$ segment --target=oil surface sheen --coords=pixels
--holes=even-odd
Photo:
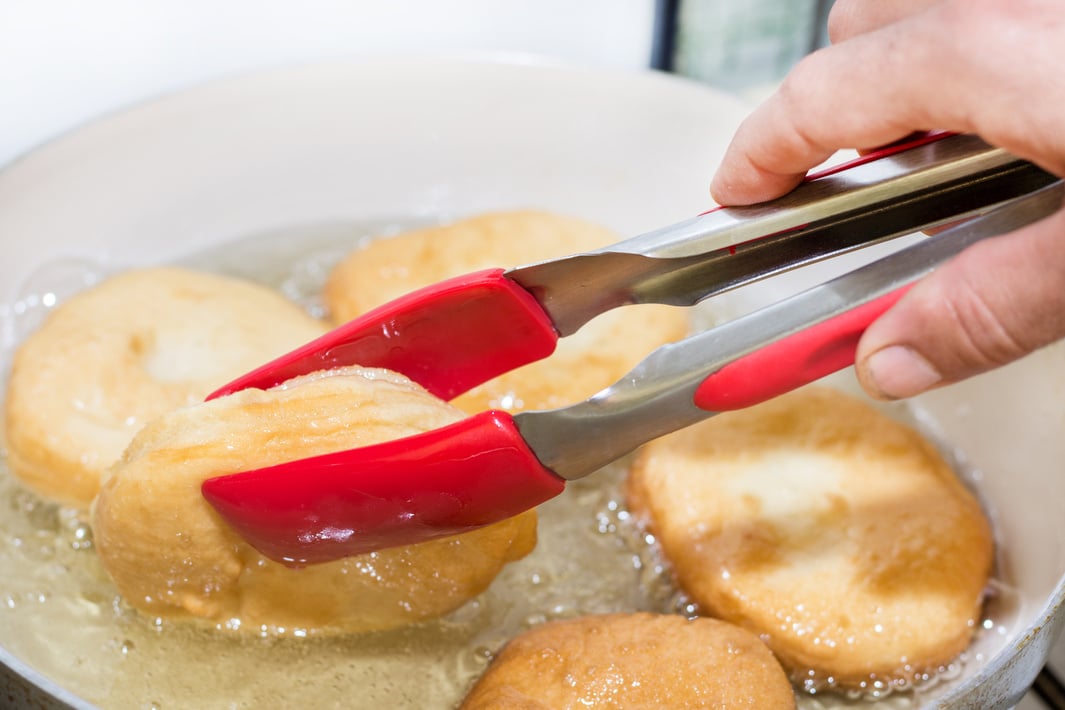
[[[540,507],[539,544],[531,556],[507,566],[488,591],[446,618],[394,632],[329,638],[307,637],[301,629],[264,628],[232,633],[239,619],[217,628],[152,619],[133,611],[118,597],[93,551],[91,529],[78,514],[43,502],[20,487],[8,472],[0,449],[0,615],[0,646],[87,701],[109,708],[247,708],[296,705],[321,708],[453,708],[504,641],[539,622],[583,614],[643,610],[692,614],[698,611],[673,589],[652,537],[640,530],[623,506],[624,461],[568,486],[566,493]],[[277,288],[316,315],[323,315],[318,293],[331,265],[362,240],[425,224],[396,221],[301,228],[238,241],[185,260],[182,265],[248,278]],[[0,358],[5,378],[13,349],[54,304],[116,270],[116,266],[61,260],[32,275],[14,303],[0,305]],[[982,659],[979,640],[965,658],[904,692],[871,679],[863,698],[824,693],[825,679],[810,678],[798,683],[799,706],[810,710],[862,704],[881,696],[876,706],[905,708],[920,705],[921,689],[960,677]],[[999,583],[1000,592],[983,624],[983,635],[1005,635],[1009,630],[1011,611],[1007,587]]]

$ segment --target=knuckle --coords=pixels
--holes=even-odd
[[[1003,365],[1018,359],[1031,350],[1028,346],[1007,324],[1008,320],[982,295],[981,290],[970,285],[957,293],[946,301],[950,327],[955,336],[953,355],[956,361],[950,369],[957,369],[965,373],[982,371]]]
[[[788,125],[791,132],[785,137],[794,153],[825,150],[823,143],[814,133],[818,123],[810,118],[810,110],[823,100],[820,95],[824,90],[821,67],[823,56],[816,52],[801,59],[782,83],[778,92],[781,102],[781,109],[789,118]]]
[[[1059,268],[1062,254],[1045,254],[1040,252],[1040,239],[1019,240],[1008,237],[1014,262],[1003,252],[1006,245],[1001,239],[982,243],[971,248],[956,261],[952,280],[934,298],[926,300],[925,309],[934,309],[937,299],[943,308],[938,319],[933,313],[926,313],[930,323],[940,322],[941,330],[932,330],[928,336],[942,341],[940,356],[947,365],[946,370],[955,370],[964,375],[983,371],[1009,363],[1059,339],[1065,332],[1065,294],[1059,294]]]
[[[855,21],[858,11],[857,3],[852,0],[837,0],[832,6],[827,19],[827,25],[828,37],[832,43],[841,42],[855,34]]]

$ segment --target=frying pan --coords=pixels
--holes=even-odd
[[[582,216],[629,236],[700,213],[710,206],[706,190],[709,175],[748,107],[705,87],[664,75],[479,59],[388,59],[310,67],[223,81],[104,118],[29,154],[0,173],[0,350],[6,359],[26,328],[18,313],[30,295],[61,281],[60,289],[127,266],[180,261],[233,240],[300,228],[310,233],[346,224],[438,221],[490,210],[533,207]],[[892,695],[883,707],[1005,708],[1017,702],[1041,668],[1062,621],[1065,526],[1057,525],[1065,502],[1065,405],[1065,350],[1054,346],[1000,371],[916,399],[889,411],[915,421],[956,460],[993,517],[1000,548],[996,613],[956,677],[934,686],[913,700]],[[42,660],[41,648],[62,659],[67,629],[30,629],[0,605],[1,696],[55,707],[134,704],[190,705],[195,680],[159,676],[153,697],[121,698],[109,671]],[[715,298],[714,318],[745,313],[905,244],[905,239]],[[268,688],[276,702],[299,697],[313,678],[272,678],[269,666],[249,665],[244,685]],[[123,653],[125,626],[100,634],[100,653]],[[204,653],[255,654],[255,645],[205,641]],[[130,658],[166,643],[162,633],[130,645]],[[250,702],[234,687],[218,704]],[[834,707],[836,699],[805,699],[803,707]],[[337,703],[352,703],[354,689],[341,683]],[[854,383],[844,375],[835,384],[853,389]],[[459,614],[480,614],[477,603]],[[552,532],[541,525],[544,546]],[[338,657],[320,654],[319,665]]]

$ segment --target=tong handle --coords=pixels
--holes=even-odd
[[[613,308],[636,303],[658,303],[689,307],[707,298],[773,275],[884,241],[982,213],[995,204],[1030,193],[1055,181],[1057,177],[972,135],[934,133],[885,148],[814,174],[790,193],[775,200],[751,206],[717,208],[696,217],[592,252],[511,270],[506,274],[539,299],[561,335],[571,334],[596,315]]]
[[[876,298],[869,302],[782,339],[726,365],[706,378],[694,393],[694,404],[701,409],[714,412],[732,411],[756,405],[832,374],[854,364],[859,340],[869,326],[892,306],[912,287],[912,283]],[[923,146],[955,134],[944,132],[929,132],[865,154],[847,162],[807,175],[806,181],[821,179],[910,149]]]
[[[772,343],[757,351],[727,364],[706,378],[695,391],[694,404],[701,409],[714,412],[730,411],[752,406],[793,390],[854,364],[858,342],[868,326],[897,302],[913,284],[908,284],[843,313]]]
[[[1029,195],[1010,200],[979,216],[860,268],[754,312],[683,340],[658,348],[618,382],[581,403],[554,410],[518,413],[514,418],[520,432],[542,464],[566,480],[583,477],[646,442],[723,411],[753,404],[783,393],[852,363],[857,341],[866,326],[900,297],[906,287],[972,244],[1029,224],[1061,208],[1064,191],[1060,180]]]

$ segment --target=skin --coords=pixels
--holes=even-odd
[[[779,196],[794,188],[808,170],[841,149],[868,149],[904,138],[914,131],[941,129],[975,134],[1059,176],[1065,176],[1065,83],[1059,71],[1065,45],[1065,4],[1051,0],[838,0],[828,20],[832,45],[808,56],[787,76],[778,91],[757,108],[739,128],[710,186],[715,200],[728,205],[752,204]],[[858,349],[855,368],[867,392],[881,399],[904,398],[999,367],[1065,336],[1065,210],[1035,224],[975,245],[919,283],[865,332]]]

